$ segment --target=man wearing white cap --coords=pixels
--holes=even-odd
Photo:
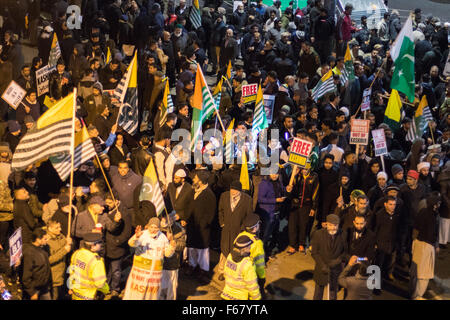
[[[179,168],[174,175],[173,182],[170,183],[168,187],[168,192],[172,207],[176,214],[175,216],[176,220],[180,220],[181,225],[186,226],[187,212],[185,212],[189,209],[192,203],[194,194],[192,186],[189,183],[185,182],[186,174],[185,170]]]
[[[423,184],[426,188],[426,192],[428,193],[432,191],[432,178],[430,174],[429,175],[430,169],[430,163],[428,162],[420,162],[417,166],[417,170],[419,173],[419,182]]]
[[[382,171],[379,171],[377,175],[377,184],[370,189],[367,194],[370,204],[372,210],[374,206],[374,205],[378,199],[384,197],[384,191],[387,186],[388,177],[386,173]]]

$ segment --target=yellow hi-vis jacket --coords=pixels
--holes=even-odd
[[[258,285],[255,267],[250,257],[246,257],[237,263],[232,260],[231,254],[229,254],[225,263],[224,273],[225,281],[225,286],[221,295],[222,298],[226,300],[260,300],[261,298],[260,290]]]
[[[254,264],[256,268],[256,272],[259,279],[265,279],[266,276],[265,271],[265,255],[263,242],[254,234],[250,233],[246,231],[242,231],[236,238],[237,240],[240,236],[244,235],[249,237],[253,242],[251,246],[250,254],[250,258],[252,259]]]
[[[97,290],[98,290],[106,294],[109,292],[103,259],[96,253],[92,252],[84,247],[74,252],[71,258],[71,263],[69,271],[70,276],[69,281],[69,289],[73,291],[72,298],[74,300],[94,300]]]

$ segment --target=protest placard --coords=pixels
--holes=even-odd
[[[41,95],[49,92],[49,79],[51,72],[55,70],[57,66],[51,67],[47,65],[36,71],[36,75],[37,93],[38,96],[42,96]]]
[[[387,154],[388,154],[387,146],[385,136],[384,129],[378,129],[376,130],[372,130],[372,135],[374,143],[375,151],[375,156],[381,156]]]
[[[25,96],[26,95],[26,91],[18,84],[14,81],[11,81],[10,83],[2,95],[2,99],[8,103],[13,109],[17,109],[17,108]]]
[[[299,138],[294,138],[291,147],[288,162],[294,165],[301,167],[306,167],[307,160],[312,150],[313,146],[312,142],[307,141]]]
[[[371,88],[366,88],[365,90],[364,88],[363,94],[361,106],[361,111],[365,111],[370,110],[370,102],[371,92]]]
[[[351,123],[350,144],[354,144],[367,145],[369,140],[369,130],[370,122],[369,120],[357,119],[353,119],[352,118]]]
[[[247,85],[243,85],[242,88],[242,96],[245,104],[251,103],[256,101],[256,96],[258,88],[258,84],[251,84]]]
[[[11,266],[15,265],[17,261],[21,259],[22,253],[22,230],[20,226],[13,234],[9,239],[10,253],[10,266]]]

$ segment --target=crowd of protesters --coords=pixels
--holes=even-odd
[[[380,266],[384,281],[395,281],[401,268],[408,270],[411,299],[422,299],[434,271],[435,255],[450,242],[450,80],[444,73],[448,55],[448,23],[415,9],[412,13],[414,30],[416,95],[412,104],[403,96],[401,128],[396,130],[383,123],[394,66],[389,51],[402,26],[398,12],[386,13],[377,25],[369,29],[366,16],[354,22],[351,4],[335,19],[319,0],[310,1],[303,10],[290,6],[282,11],[280,0],[271,5],[244,0],[234,12],[219,1],[206,1],[201,8],[201,27],[195,28],[191,18],[193,7],[181,1],[114,0],[66,1],[28,1],[8,1],[1,8],[0,93],[14,80],[27,92],[16,111],[1,99],[0,105],[0,271],[8,288],[16,299],[77,299],[111,298],[138,299],[176,299],[179,269],[203,282],[211,281],[210,250],[220,251],[217,280],[232,288],[225,270],[229,264],[247,261],[245,248],[255,233],[262,240],[266,262],[283,250],[290,254],[310,251],[314,261],[315,299],[321,299],[328,284],[330,299],[336,299],[339,285],[348,289],[347,299],[369,299],[381,290],[360,289],[356,295],[352,287],[368,278],[367,267],[372,264]],[[196,71],[201,68],[214,88],[232,63],[232,77],[223,84],[218,112],[226,127],[234,120],[235,136],[251,132],[254,106],[243,102],[242,85],[260,83],[264,94],[276,97],[269,129],[278,129],[279,136],[269,136],[268,154],[278,153],[279,163],[266,175],[261,175],[262,163],[249,164],[250,190],[244,190],[240,180],[241,164],[190,164],[188,154],[179,154],[185,161],[176,163],[171,152],[172,131],[179,128],[190,130]],[[99,157],[83,164],[74,172],[73,203],[70,203],[68,180],[62,182],[50,161],[45,159],[19,172],[10,167],[17,144],[48,108],[44,103],[44,95],[37,96],[36,71],[47,64],[54,33],[58,38],[62,55],[49,79],[48,100],[56,102],[77,88],[77,119],[85,124]],[[131,46],[137,50],[139,131],[133,136],[116,124],[119,111],[106,90],[116,89],[134,55],[122,49]],[[388,152],[383,161],[375,155],[372,134],[366,147],[349,144],[350,119],[364,117],[359,110],[364,89],[372,87],[370,109],[365,115],[371,129],[384,129]],[[139,198],[145,171],[153,158],[168,214],[158,218],[154,203]],[[68,287],[68,266],[91,257],[96,289],[76,293]],[[312,142],[314,147],[307,168],[293,168],[286,163],[294,136]],[[145,261],[162,261],[162,274],[151,275],[159,283],[138,295],[132,283]],[[407,137],[419,102],[425,94],[433,118],[421,136],[409,142]],[[16,265],[9,267],[8,239],[18,227],[22,228],[23,256]],[[336,89],[314,102],[310,92],[329,70],[333,70]],[[165,77],[169,80],[175,111],[167,115],[166,124],[159,125]],[[356,79],[340,82],[347,44],[350,49]],[[67,6],[75,4],[81,8],[81,29],[72,29],[68,24]],[[249,299],[264,298],[265,276],[254,260],[260,292],[249,289]],[[25,42],[39,51],[32,61],[24,61]],[[202,127],[220,129],[214,115]],[[281,220],[288,220],[288,228],[280,230]],[[242,231],[249,233],[235,240]]]

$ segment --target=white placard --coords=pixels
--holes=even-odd
[[[11,81],[10,83],[2,95],[2,99],[8,103],[13,109],[17,109],[17,108],[25,96],[26,95],[26,91],[18,84],[14,81]]]

